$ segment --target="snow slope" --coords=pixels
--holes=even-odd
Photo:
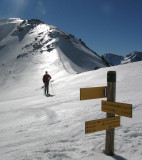
[[[142,62],[139,62],[115,67],[100,69],[101,70],[87,72],[75,75],[70,75],[63,73],[58,74],[58,78],[54,77],[54,82],[52,83],[53,91],[50,85],[51,98],[43,96],[43,90],[35,87],[34,94],[27,95],[27,90],[32,90],[32,86],[26,87],[21,96],[16,93],[11,91],[15,97],[15,99],[10,98],[5,94],[5,98],[1,99],[0,106],[0,148],[0,159],[5,160],[17,160],[21,159],[27,160],[40,159],[44,160],[49,159],[53,159],[57,160],[61,159],[66,160],[70,159],[74,160],[78,159],[89,160],[95,159],[100,160],[104,159],[109,160],[116,159],[120,160],[124,159],[133,160],[141,160],[142,156],[142,121],[141,117],[142,113],[142,106],[141,93],[142,87],[141,83],[142,77]],[[103,86],[106,85],[106,75],[108,70],[113,70],[117,71],[117,84],[116,101],[131,104],[133,104],[133,119],[121,117],[121,127],[117,128],[115,132],[115,151],[116,155],[114,157],[108,157],[102,153],[105,143],[105,131],[98,132],[87,135],[85,135],[85,121],[105,118],[105,113],[101,112],[101,99],[82,101],[79,100],[80,95],[79,91],[81,87]],[[130,68],[134,68],[135,72],[131,72]],[[28,74],[24,76],[28,78]]]
[[[57,33],[53,34],[54,27],[39,23],[32,30],[27,27],[28,35],[26,31],[18,36],[16,27],[10,32],[8,37],[1,39],[0,46],[5,45],[0,51],[0,109],[0,160],[45,160],[49,159],[54,160],[104,160],[114,160],[112,159],[121,160],[142,160],[142,121],[141,117],[142,113],[142,102],[141,97],[142,83],[142,62],[138,62],[119,66],[110,67],[106,67],[96,70],[85,72],[78,74],[72,74],[74,73],[89,70],[90,66],[86,65],[83,69],[81,61],[79,61],[82,57],[80,56],[77,63],[75,58],[67,54],[68,47],[64,48],[61,42],[63,40],[60,36],[61,41],[57,38]],[[133,104],[133,118],[121,117],[121,127],[115,129],[115,156],[113,157],[106,156],[103,152],[105,144],[105,131],[103,131],[85,135],[85,121],[105,118],[106,114],[101,111],[101,99],[82,101],[80,101],[80,88],[99,86],[104,86],[108,83],[106,81],[107,71],[114,70],[117,72],[117,77],[116,100],[118,102]],[[47,69],[50,75],[51,74],[53,82],[50,85],[50,90],[51,96],[47,97],[43,96],[42,81],[42,76]],[[84,63],[87,64],[85,60],[90,60],[91,54],[88,59],[89,50],[85,57]],[[48,35],[49,31],[52,30],[52,36],[56,37],[55,39]],[[21,30],[27,21],[26,21],[17,29]],[[80,48],[85,52],[86,47],[82,46]],[[132,68],[136,72],[131,72],[130,68]],[[103,64],[98,61],[97,62],[100,66]],[[12,37],[11,33],[17,35]],[[47,34],[43,34],[47,31],[47,26],[48,30]],[[72,36],[70,41],[73,41]],[[74,45],[77,43],[71,43]]]

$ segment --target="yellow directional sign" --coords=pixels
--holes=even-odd
[[[113,117],[101,119],[98,120],[88,121],[85,122],[85,134],[96,132],[98,131],[111,129],[116,127],[120,127],[120,116],[115,116],[117,117]]]
[[[123,116],[132,118],[132,105],[130,104],[121,103],[115,102],[106,101],[102,101],[102,111],[109,113],[115,114]]]
[[[99,87],[85,88],[81,88],[80,91],[80,100],[97,99],[95,98],[105,98],[106,96],[106,88],[108,87],[105,86],[103,87]]]

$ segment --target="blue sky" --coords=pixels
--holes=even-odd
[[[13,18],[30,19],[35,18],[39,19],[48,24],[51,24],[68,33],[72,34],[78,38],[81,38],[86,44],[89,47],[95,51],[100,55],[107,53],[112,53],[120,55],[125,55],[134,51],[142,51],[142,0],[1,0],[0,5],[0,18]]]

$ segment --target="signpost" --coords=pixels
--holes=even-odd
[[[121,103],[115,102],[106,101],[102,101],[102,106],[101,110],[105,112],[119,115],[127,117],[132,118],[132,105],[130,104]]]
[[[107,118],[96,120],[90,121],[86,121],[85,124],[85,134],[91,133],[99,131],[111,129],[116,127],[120,127],[120,116],[116,116],[118,117]]]
[[[116,72],[114,71],[109,71],[107,74],[107,101],[110,101],[115,102],[116,94]],[[106,138],[105,149],[104,153],[105,151],[105,154],[110,156],[114,155],[114,132],[115,132],[114,128],[112,129],[106,130]],[[107,118],[114,117],[115,117],[115,114],[109,113],[107,113],[106,116]]]
[[[105,154],[110,156],[114,155],[114,128],[119,127],[120,125],[120,116],[124,116],[132,118],[132,105],[130,104],[121,103],[115,102],[116,94],[116,72],[114,71],[108,71],[107,76],[107,87],[105,86],[101,87],[85,88],[81,88],[80,91],[80,100],[86,100],[90,99],[103,98],[107,97],[107,101],[102,101],[102,111],[107,112],[106,114],[106,118],[97,120],[90,121],[86,121],[85,124],[85,134],[87,134],[99,131],[106,130],[106,137],[105,150]],[[120,115],[115,117],[115,114]]]
[[[103,87],[99,87],[85,88],[81,88],[80,91],[80,100],[86,100],[90,99],[105,98],[106,96],[106,88],[108,87],[105,86]]]

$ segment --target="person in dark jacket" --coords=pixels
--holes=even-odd
[[[46,70],[44,77],[43,75],[43,79],[44,87],[45,95],[48,95],[49,89],[49,82],[51,78],[51,77]]]

